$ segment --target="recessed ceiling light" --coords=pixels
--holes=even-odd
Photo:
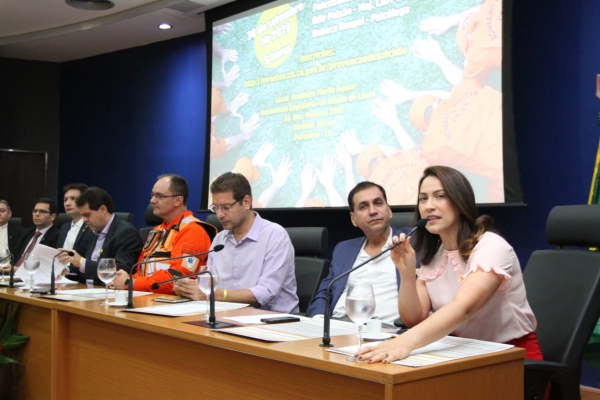
[[[164,30],[169,29],[173,28],[172,27],[172,25],[165,23],[163,23],[159,25],[159,28]]]

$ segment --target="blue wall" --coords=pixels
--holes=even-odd
[[[163,173],[176,173],[186,177],[192,186],[188,204],[192,210],[199,205],[205,149],[206,103],[206,50],[204,34],[198,34],[132,49],[61,64],[60,103],[60,137],[59,188],[70,182],[83,182],[91,186],[100,186],[112,194],[116,210],[133,212],[136,218],[135,225],[144,226],[143,217],[156,176]]]

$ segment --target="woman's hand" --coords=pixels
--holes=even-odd
[[[410,349],[406,346],[402,337],[401,336],[394,339],[383,342],[376,346],[364,346],[357,354],[357,358],[364,361],[368,361],[368,363],[374,363],[379,362],[388,363],[405,358],[409,355]]]
[[[391,250],[391,258],[397,268],[401,274],[410,273],[414,276],[416,273],[416,254],[410,243],[411,238],[406,236],[403,232],[398,236],[393,236],[393,244],[402,243]]]

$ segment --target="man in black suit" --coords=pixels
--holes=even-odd
[[[114,208],[112,199],[108,193],[99,187],[91,187],[85,191],[77,198],[76,203],[79,212],[87,226],[95,234],[88,247],[84,258],[75,250],[73,256],[64,255],[61,260],[78,268],[84,280],[93,279],[96,284],[102,284],[97,275],[98,260],[102,258],[115,258],[118,270],[122,269],[129,273],[132,266],[136,261],[143,247],[143,242],[136,228],[124,219],[119,218],[114,215]]]
[[[58,239],[59,229],[52,225],[57,213],[57,205],[55,201],[49,198],[40,198],[36,203],[32,212],[34,227],[26,231],[20,243],[20,249],[18,254],[16,268],[22,264],[24,254],[32,251],[36,245],[41,244],[51,247],[56,248]]]
[[[79,254],[86,254],[88,248],[94,236],[92,232],[84,222],[80,214],[76,205],[76,200],[89,186],[79,183],[74,183],[64,186],[63,191],[63,201],[65,213],[72,218],[72,221],[63,224],[60,228],[57,246],[59,250],[74,250]],[[84,278],[80,273],[79,268],[69,264],[69,269],[65,271],[68,278],[76,281],[85,282]],[[66,259],[67,255],[64,253],[59,256],[60,260]]]
[[[19,226],[9,223],[9,221],[12,216],[10,205],[6,200],[0,200],[0,249],[8,249],[13,256],[14,261],[14,253],[18,251],[18,246],[24,230]]]

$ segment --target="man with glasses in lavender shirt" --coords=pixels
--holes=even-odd
[[[207,264],[209,268],[216,265],[219,276],[219,287],[215,292],[215,300],[244,303],[267,310],[288,313],[298,312],[298,298],[296,292],[294,250],[286,230],[279,225],[261,218],[259,214],[252,210],[252,194],[249,182],[242,174],[228,172],[221,175],[210,186],[213,204],[210,208],[217,216],[224,229],[213,239],[213,246],[224,245],[223,251],[210,253]],[[177,294],[197,300],[205,300],[205,295],[199,290],[197,282],[191,279],[182,279],[173,286]]]

